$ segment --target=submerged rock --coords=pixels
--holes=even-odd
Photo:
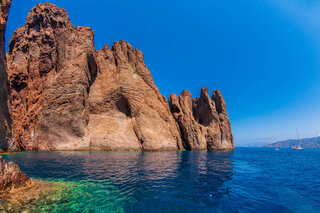
[[[0,194],[4,192],[19,188],[24,187],[31,184],[31,180],[30,179],[26,174],[22,172],[18,166],[13,162],[7,162],[1,155],[0,157]]]
[[[174,94],[170,94],[169,102],[171,111],[176,120],[179,125],[185,149],[190,150],[227,150],[234,149],[234,142],[229,119],[227,114],[225,102],[219,90],[214,91],[211,99],[208,95],[208,89],[205,87],[201,89],[200,98],[192,99],[191,93],[185,90],[178,97]]]
[[[0,157],[0,210],[4,211],[3,210],[11,212],[23,212],[26,210],[38,205],[39,202],[47,204],[51,202],[54,202],[61,193],[65,193],[68,188],[66,188],[66,184],[62,182],[48,182],[32,180],[24,173],[20,169],[18,165],[13,162],[9,162],[5,160],[1,155]],[[33,212],[31,208],[31,212]]]

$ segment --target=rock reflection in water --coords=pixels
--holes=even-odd
[[[6,158],[15,162],[31,177],[37,179],[43,179],[52,178],[56,180],[60,180],[76,182],[88,182],[86,187],[91,187],[86,189],[87,193],[81,195],[92,208],[101,209],[110,207],[110,204],[119,206],[126,211],[163,211],[168,210],[191,211],[211,208],[215,209],[219,208],[218,200],[226,196],[230,193],[228,188],[224,186],[224,183],[232,178],[233,170],[231,158],[233,152],[47,152],[33,152],[6,156]],[[96,202],[98,198],[102,202]],[[73,205],[77,205],[76,201]]]

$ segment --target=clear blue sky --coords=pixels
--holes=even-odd
[[[163,95],[168,96],[172,93],[180,94],[183,89],[189,90],[194,97],[198,96],[202,86],[207,86],[210,91],[219,88],[225,97],[237,145],[254,142],[272,141],[296,137],[296,127],[300,130],[301,137],[317,136],[320,131],[320,2],[315,0],[226,0],[222,1],[204,0],[174,0],[151,1],[147,0],[97,0],[89,2],[82,0],[53,0],[50,2],[67,10],[74,25],[91,27],[95,32],[95,44],[97,49],[101,49],[104,44],[112,45],[113,41],[125,40],[144,52],[146,64],[152,72],[156,84]],[[7,31],[7,43],[16,28],[23,25],[28,12],[37,3],[42,3],[46,1],[32,0],[13,0]]]

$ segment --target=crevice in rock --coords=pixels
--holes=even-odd
[[[27,87],[27,84],[25,82],[21,82],[13,81],[12,83],[13,89],[19,93],[20,91]]]
[[[217,113],[220,114],[223,112],[221,99],[213,99],[215,103]]]
[[[87,94],[91,93],[90,92],[90,89],[91,87],[95,81],[97,76],[98,70],[98,66],[95,58],[93,54],[88,54],[87,56],[87,60],[90,76],[90,80],[89,87],[87,89]]]
[[[11,40],[9,43],[9,55],[11,55],[15,46],[16,42],[16,40]]]
[[[191,146],[190,143],[187,138],[189,138],[184,134],[188,134],[186,133],[185,132],[184,127],[182,123],[178,121],[178,123],[177,121],[180,130],[180,134],[182,141],[182,145],[184,149],[189,151],[191,150]]]
[[[119,111],[123,113],[128,117],[131,118],[132,116],[130,105],[128,101],[128,99],[121,95],[120,99],[118,100],[117,101],[116,106]]]
[[[137,129],[139,127],[135,126],[134,125],[133,130],[135,135],[139,142],[141,146],[140,145],[141,151],[145,151],[143,145],[144,141],[141,137],[140,139]]]
[[[93,54],[88,54],[87,57],[88,65],[90,74],[92,75],[90,76],[96,76],[97,74],[97,64],[95,58]]]
[[[173,105],[169,107],[171,108],[170,109],[172,114],[176,113],[179,114],[181,112],[178,106],[174,105]]]

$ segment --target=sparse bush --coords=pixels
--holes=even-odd
[[[133,71],[136,75],[140,75],[140,74],[131,63],[130,65]]]

